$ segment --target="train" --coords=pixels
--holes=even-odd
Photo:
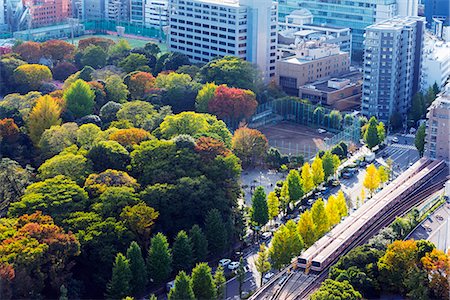
[[[394,208],[405,204],[406,196],[410,195],[418,188],[433,178],[434,174],[440,174],[443,169],[447,168],[445,162],[441,161],[432,161],[426,158],[422,158],[377,194],[369,201],[365,203],[353,214],[347,217],[313,245],[300,255],[297,259],[297,267],[305,269],[305,274],[310,271],[320,272],[324,270],[344,252],[347,247],[351,244],[366,231],[374,225],[382,221],[386,213]]]

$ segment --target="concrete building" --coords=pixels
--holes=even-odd
[[[448,163],[450,163],[450,83],[444,91],[440,94],[438,96],[428,109],[427,118],[427,129],[425,149],[425,155],[432,159],[440,159],[444,160]]]
[[[24,5],[28,10],[29,17],[31,18],[31,26],[34,28],[53,25],[58,23],[62,23],[72,16],[72,8],[70,0],[24,0]]]
[[[7,24],[6,19],[7,21],[6,10],[6,5],[5,0],[0,0],[0,32],[6,29],[7,28]]]
[[[421,87],[422,91],[425,91],[436,82],[438,84],[439,88],[443,88],[448,80],[450,76],[450,42],[446,42],[438,39],[434,36],[430,34],[426,34],[424,40],[423,63],[421,77]]]
[[[144,22],[146,26],[163,27],[168,25],[169,15],[169,0],[145,0],[145,4],[144,13],[145,15]]]
[[[143,25],[145,16],[144,3],[145,0],[130,0],[130,22],[137,25]]]
[[[351,45],[352,41],[351,36],[351,29],[347,27],[347,28],[324,25],[317,25],[313,24],[313,16],[309,11],[305,9],[297,10],[286,17],[285,23],[279,23],[280,30],[278,34],[278,48],[282,51],[288,51],[296,48],[299,42],[314,40],[326,42],[326,43],[339,45],[341,51],[349,52],[351,56]]]
[[[435,20],[439,20],[442,21],[443,25],[446,26],[450,25],[450,0],[424,0],[425,10],[425,15],[427,23],[427,28],[433,28],[436,24]]]
[[[350,65],[350,58],[348,53],[340,51],[339,46],[331,44],[325,44],[315,41],[310,41],[298,45],[295,55],[277,61],[276,76],[276,82],[287,94],[299,96],[299,88],[307,83],[313,82],[331,76],[336,76],[348,72]]]
[[[105,18],[106,20],[115,21],[129,21],[130,15],[130,1],[128,0],[105,0]]]
[[[373,24],[393,17],[397,15],[408,16],[417,16],[418,0],[364,0],[342,1],[295,0],[278,0],[279,4],[279,18],[281,23],[285,23],[285,18],[294,11],[300,8],[305,8],[309,10],[314,17],[314,24],[325,24],[333,26],[348,27],[352,29],[352,43],[353,57],[357,60],[361,60],[363,51],[364,29]]]
[[[105,7],[106,1],[102,0],[82,0],[80,1],[81,9],[81,13],[83,17],[84,20],[100,20],[105,18]]]
[[[420,17],[396,17],[367,27],[365,37],[364,66],[364,77],[362,103],[362,113],[368,117],[375,116],[386,124],[390,122],[391,116],[404,119],[411,105],[413,95],[420,89],[420,76],[422,64],[422,54],[425,19]]]
[[[298,96],[302,99],[307,99],[315,104],[320,103],[322,106],[341,111],[358,110],[361,104],[362,86],[362,74],[357,71],[353,71],[346,74],[342,74],[337,78],[333,77],[321,80],[299,87],[299,92]]]
[[[215,57],[221,57],[229,55],[243,58],[257,65],[266,81],[275,76],[275,69],[277,46],[277,4],[271,0],[169,0],[170,14],[169,26],[169,50],[184,53],[194,62],[207,62]]]

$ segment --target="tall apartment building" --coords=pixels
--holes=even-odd
[[[144,23],[145,12],[144,8],[144,4],[145,0],[130,0],[130,22],[137,25],[143,25]]]
[[[448,163],[450,163],[450,84],[445,91],[438,95],[437,99],[432,103],[428,110],[427,117],[427,123],[425,151],[426,156],[432,159],[440,159],[444,160]]]
[[[363,49],[364,31],[366,27],[378,22],[391,18],[397,15],[406,16],[417,16],[418,4],[418,0],[361,0],[343,1],[320,0],[278,0],[279,4],[279,16],[280,22],[285,22],[285,17],[289,15],[292,11],[302,8],[310,10],[314,17],[314,24],[323,24],[344,27],[348,27],[352,29],[352,49],[354,58],[358,60],[362,58]]]
[[[105,17],[105,7],[106,1],[102,0],[81,0],[77,3],[79,3],[79,14],[83,15],[82,16],[82,19],[89,20],[97,20],[104,19]]]
[[[450,42],[446,42],[438,39],[434,36],[430,34],[426,34],[424,39],[423,62],[421,77],[421,88],[424,92],[435,83],[441,88],[443,88],[450,77]]]
[[[149,26],[158,27],[167,26],[169,17],[169,0],[145,0],[144,15],[144,21],[145,25]]]
[[[130,1],[128,0],[105,0],[105,19],[113,21],[129,21],[130,15]]]
[[[434,24],[434,19],[442,21],[444,26],[450,25],[450,0],[424,0],[425,10],[425,15],[427,23],[427,27],[432,28]]]
[[[420,17],[396,17],[367,27],[365,37],[364,65],[362,107],[362,113],[367,116],[374,116],[388,124],[393,113],[402,118],[406,115],[411,105],[413,95],[419,90],[422,61],[422,53],[424,34],[425,19]]]
[[[277,45],[277,4],[271,0],[169,0],[169,15],[169,50],[184,53],[194,62],[207,62],[215,57],[221,57],[229,55],[243,58],[257,65],[266,81],[275,75],[275,69]]]
[[[66,19],[72,17],[72,8],[70,0],[24,0],[23,5],[28,9],[31,20],[31,24],[33,28],[52,25],[66,21]]]

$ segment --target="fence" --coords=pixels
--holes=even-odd
[[[109,31],[116,31],[116,26],[121,26],[125,28],[125,34],[128,34],[153,38],[156,38],[161,40],[165,40],[166,36],[162,29],[154,27],[149,27],[142,25],[138,25],[127,22],[120,21],[98,20],[88,20],[90,21],[81,22],[84,24],[86,31],[93,31],[97,33],[106,33]]]

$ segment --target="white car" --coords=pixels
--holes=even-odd
[[[263,277],[263,283],[265,283],[269,281],[275,274],[273,272],[270,272],[266,273]]]
[[[393,137],[392,140],[393,143],[398,143],[399,141],[398,137]]]
[[[231,262],[231,260],[226,258],[223,259],[222,258],[219,262],[219,265],[223,267],[224,267],[228,266]]]
[[[240,263],[238,262],[232,262],[228,264],[228,269],[231,270],[235,270],[239,268]]]
[[[320,128],[316,131],[318,131],[318,133],[322,134],[328,132],[324,129]]]
[[[270,232],[265,232],[261,235],[264,240],[265,240],[269,239],[272,235],[272,233]]]

